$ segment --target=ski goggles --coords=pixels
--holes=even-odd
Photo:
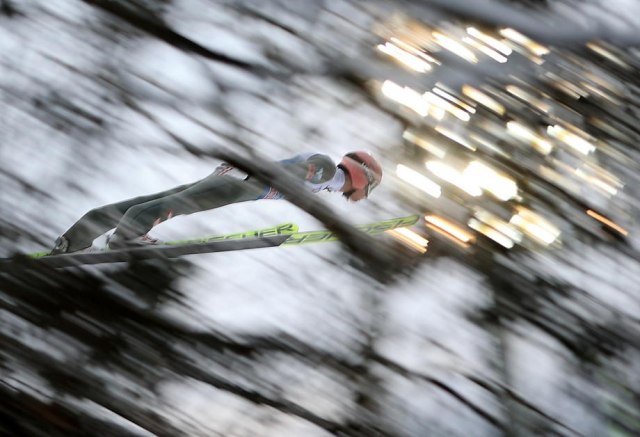
[[[361,164],[368,181],[367,185],[363,188],[366,193],[367,198],[370,194],[379,184],[378,180],[377,180],[374,172],[368,167],[364,164]]]

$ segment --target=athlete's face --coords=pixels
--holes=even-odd
[[[353,202],[357,202],[361,200],[367,199],[372,186],[371,182],[364,187],[360,188],[353,187],[352,180],[348,173],[346,173],[346,180],[344,185],[341,190],[343,192],[343,196],[349,201]]]
[[[366,199],[368,194],[366,189],[351,189],[351,190],[344,192],[343,195],[348,201],[355,202],[365,199]]]

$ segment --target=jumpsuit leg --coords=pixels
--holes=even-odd
[[[132,239],[144,235],[155,225],[172,217],[185,214],[190,214],[213,209],[231,204],[258,199],[265,189],[265,184],[254,179],[242,180],[228,176],[212,174],[206,178],[193,184],[186,188],[165,196],[155,197],[143,203],[136,204],[127,209],[116,228],[115,234],[125,239]]]
[[[90,246],[94,239],[114,228],[115,228],[127,210],[136,205],[169,196],[184,190],[195,184],[184,184],[172,189],[149,195],[141,196],[95,208],[88,212],[73,225],[62,235],[69,240],[69,247],[68,251],[72,252],[86,248]]]

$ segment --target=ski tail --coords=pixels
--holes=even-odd
[[[23,267],[38,266],[47,266],[55,268],[122,262],[131,262],[143,260],[174,258],[186,255],[243,250],[274,247],[281,245],[290,235],[281,235],[262,237],[252,237],[212,241],[204,243],[192,243],[176,245],[152,245],[121,249],[92,252],[79,252],[42,257],[35,259],[21,258],[20,263],[13,259],[0,260],[0,271],[10,270],[19,265]]]

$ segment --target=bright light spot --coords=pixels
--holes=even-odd
[[[470,150],[475,151],[476,147],[471,144],[464,138],[460,135],[450,130],[440,126],[436,126],[435,130],[443,135],[448,138]]]
[[[386,231],[389,234],[409,247],[421,253],[426,253],[429,241],[410,229],[404,228],[399,228]]]
[[[462,41],[482,52],[496,61],[500,63],[505,63],[509,60],[507,57],[492,49],[472,38],[464,37]]]
[[[529,103],[546,113],[550,112],[550,106],[526,91],[521,88],[514,85],[507,85],[505,88],[509,93]]]
[[[585,90],[594,95],[597,95],[611,103],[616,104],[621,104],[620,101],[597,87],[592,85],[589,83],[582,81],[581,85]]]
[[[465,122],[470,120],[470,114],[464,110],[451,103],[445,99],[437,95],[433,92],[426,92],[423,96],[428,103],[448,112],[455,116],[457,118]]]
[[[587,182],[596,188],[600,190],[610,197],[617,195],[618,191],[616,188],[598,177],[590,174],[581,169],[576,169],[575,173],[578,177]]]
[[[516,197],[518,193],[518,187],[516,182],[508,177],[499,173],[486,165],[478,161],[472,161],[463,172],[465,179],[473,180],[482,188],[488,191],[500,200],[506,201]]]
[[[549,49],[542,45],[534,41],[522,34],[513,29],[509,28],[506,28],[499,31],[501,35],[510,40],[525,47],[536,56],[543,56],[549,53]]]
[[[475,88],[468,85],[463,85],[462,90],[463,94],[482,105],[499,114],[504,115],[505,111],[505,107],[492,98],[480,91]]]
[[[554,73],[548,72],[544,74],[553,81],[554,86],[559,89],[566,94],[575,99],[579,99],[581,97],[587,97],[588,93],[583,90],[575,84],[567,80],[562,78]]]
[[[438,177],[454,185],[468,193],[470,195],[476,197],[482,195],[482,191],[473,179],[440,161],[428,161],[425,165],[425,167]]]
[[[623,87],[615,84],[611,81],[604,77],[603,77],[596,73],[591,73],[587,72],[584,78],[591,82],[593,82],[600,87],[601,87],[620,97],[624,97],[625,93]]]
[[[567,189],[579,194],[584,186],[583,181],[586,182],[609,197],[617,195],[619,190],[624,186],[617,178],[598,166],[587,163],[582,163],[580,168],[575,168],[555,158],[552,162],[555,168],[563,171],[566,173],[577,176],[577,180],[570,180],[563,176],[561,176],[552,170],[541,167],[541,175],[557,183]]]
[[[414,46],[399,39],[400,38],[393,37],[389,38],[392,43],[407,51],[411,52],[430,63],[438,65],[442,64],[436,59],[432,57],[420,48]]]
[[[479,208],[478,207],[474,213],[475,218],[499,232],[510,239],[511,241],[519,243],[522,241],[523,236],[521,232],[513,226],[504,220],[486,210]]]
[[[481,41],[488,45],[494,49],[500,52],[505,56],[509,56],[512,52],[511,48],[502,42],[484,33],[473,27],[469,27],[466,29],[468,34]]]
[[[432,70],[431,65],[425,60],[420,58],[417,54],[411,53],[406,49],[400,47],[390,42],[387,42],[383,45],[381,44],[377,46],[378,50],[392,57],[414,70],[421,73],[425,73]]]
[[[556,241],[560,235],[559,229],[557,228],[547,220],[543,218],[539,215],[528,209],[523,207],[517,207],[518,212],[511,217],[510,223],[519,228],[531,238],[536,241],[545,245],[549,245]]]
[[[387,97],[411,109],[423,117],[429,115],[429,104],[420,93],[408,87],[402,87],[394,82],[389,80],[383,82],[381,89],[382,93]]]
[[[610,196],[613,196],[617,194],[619,189],[623,189],[624,185],[618,178],[595,163],[583,162],[582,167],[576,170],[576,174],[591,183],[599,189],[603,191]]]
[[[509,121],[507,124],[507,130],[515,136],[525,140],[531,143],[537,151],[545,155],[549,154],[552,151],[553,147],[551,143],[538,136],[532,131],[523,125],[517,122],[513,121]]]
[[[539,174],[544,178],[556,184],[573,193],[579,193],[581,188],[581,184],[572,179],[570,179],[556,171],[556,170],[543,165],[540,165],[538,169]]]
[[[436,86],[432,88],[432,92],[455,104],[460,106],[470,113],[475,113],[475,108],[469,105],[455,96],[439,87],[440,86]]]
[[[471,134],[470,139],[479,144],[485,148],[490,150],[495,153],[500,155],[506,158],[510,158],[509,154],[504,151],[498,147],[491,141],[479,135],[475,134]]]
[[[592,144],[583,138],[558,125],[548,126],[547,131],[548,134],[558,139],[571,147],[580,153],[587,155],[595,151],[596,147]]]
[[[427,215],[424,217],[426,226],[450,238],[454,237],[453,240],[464,245],[467,245],[473,241],[473,235],[458,226],[443,218],[436,215]]]
[[[514,242],[506,236],[500,232],[485,224],[480,222],[472,217],[468,223],[469,227],[481,233],[502,246],[508,249],[513,248]]]
[[[609,227],[615,230],[624,236],[628,236],[628,231],[611,220],[599,214],[592,210],[586,210],[586,214],[599,221]]]
[[[431,105],[429,109],[429,115],[435,119],[439,121],[443,119],[444,118],[446,114],[446,110],[443,108],[435,105]]]
[[[626,69],[632,68],[623,60],[618,56],[611,52],[601,45],[593,42],[590,42],[585,45],[591,50],[603,57]]]
[[[434,38],[436,43],[445,49],[450,51],[456,55],[472,63],[477,63],[478,60],[474,53],[462,44],[458,42],[452,38],[443,34],[439,32],[434,31],[432,34]]]
[[[396,169],[397,176],[412,185],[432,196],[438,199],[441,195],[441,187],[430,179],[418,172],[406,166],[399,164]]]
[[[408,129],[403,132],[403,137],[404,139],[413,143],[427,151],[432,154],[442,159],[446,154],[445,150],[415,134],[413,131]]]
[[[409,87],[403,87],[390,80],[385,80],[381,87],[381,92],[387,97],[409,108],[423,117],[429,115],[439,120],[444,117],[445,111],[450,113],[463,121],[469,121],[470,117],[469,113],[431,92],[421,94]]]

